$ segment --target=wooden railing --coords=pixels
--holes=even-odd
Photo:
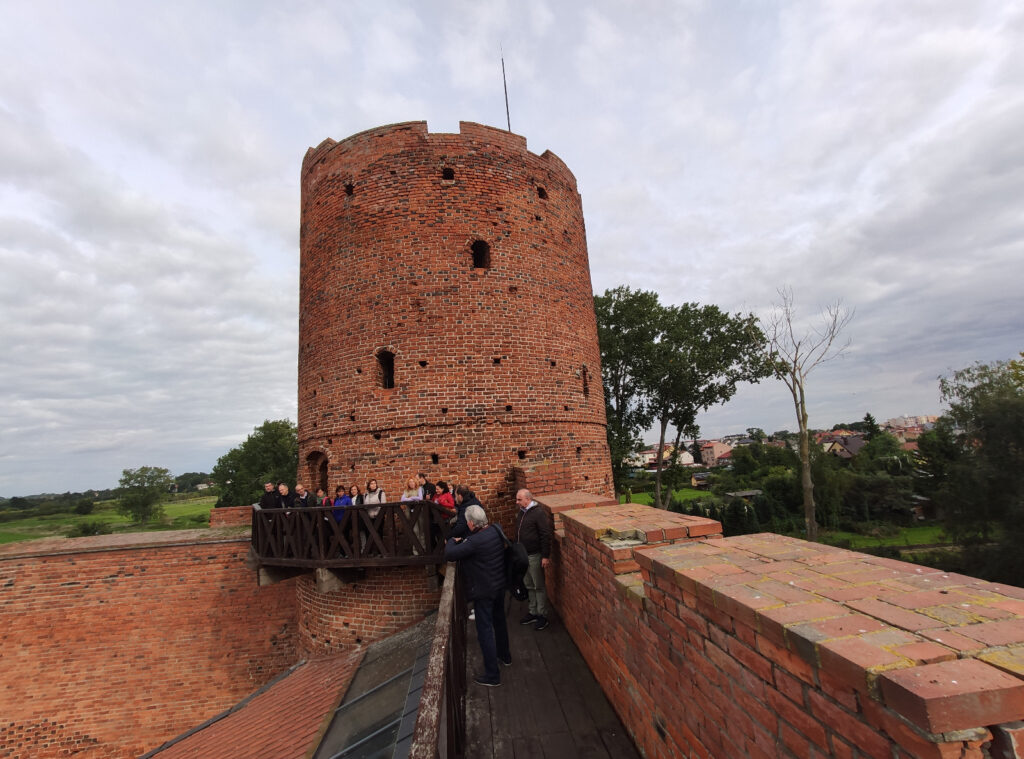
[[[448,563],[435,630],[421,692],[420,703],[408,759],[461,759],[466,753],[466,698],[467,688],[466,665],[466,602],[463,583],[457,577],[457,563]]]
[[[252,545],[257,563],[269,566],[312,568],[392,566],[442,563],[450,513],[428,501],[409,502],[339,508],[311,507],[288,509],[265,509],[255,506],[252,513]]]

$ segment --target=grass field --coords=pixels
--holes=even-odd
[[[849,540],[851,549],[870,548],[889,546],[921,546],[948,545],[952,542],[944,533],[941,525],[926,525],[901,528],[897,534],[885,536],[875,536],[842,531],[822,532],[823,542],[832,542]],[[673,492],[677,500],[688,501],[710,496],[710,493],[690,488],[684,488]],[[649,505],[653,504],[653,496],[648,493],[636,493],[631,497],[634,503]],[[619,498],[620,503],[625,503],[626,497],[622,494]]]
[[[209,522],[209,513],[216,501],[216,496],[206,496],[193,499],[164,503],[165,514],[162,520],[144,525],[132,523],[129,518],[117,513],[115,501],[98,502],[91,514],[62,513],[42,516],[31,516],[21,519],[0,523],[0,543],[4,543],[56,536],[65,536],[77,525],[87,522],[100,521],[110,526],[114,532],[133,532],[180,529],[187,529],[206,526]]]
[[[691,488],[685,488],[674,491],[674,495],[677,500],[688,501],[711,496],[707,491],[702,491]],[[640,504],[649,505],[653,505],[653,495],[649,493],[633,493],[631,502]],[[619,497],[620,503],[626,503],[626,497],[624,494]]]
[[[854,549],[870,547],[895,546],[944,545],[951,542],[940,525],[928,525],[903,528],[895,535],[878,537],[848,532],[838,531],[825,533],[823,537],[841,540],[850,540],[850,546]]]

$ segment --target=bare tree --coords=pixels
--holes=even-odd
[[[807,539],[816,542],[818,535],[812,479],[806,398],[806,378],[814,368],[841,355],[850,344],[849,340],[839,346],[839,337],[855,314],[837,301],[823,308],[820,313],[820,322],[802,332],[798,330],[793,294],[789,287],[778,290],[782,303],[775,305],[766,330],[776,376],[784,382],[792,395],[799,429],[799,451],[805,523]]]

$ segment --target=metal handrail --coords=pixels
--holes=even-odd
[[[327,568],[442,564],[450,512],[430,501],[420,501],[339,507],[307,507],[263,509],[257,505],[253,507],[251,539],[254,555],[259,565],[306,568]]]

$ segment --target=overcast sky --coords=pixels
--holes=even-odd
[[[504,50],[513,131],[526,136],[533,153],[550,149],[570,165],[582,194],[595,292],[622,284],[658,291],[664,303],[694,301],[765,316],[782,286],[791,286],[804,317],[837,298],[856,311],[846,357],[817,369],[808,382],[810,425],[940,411],[937,376],[973,362],[1013,358],[1024,345],[1024,3],[945,1],[754,2],[525,1],[317,3],[0,1],[0,496],[113,486],[125,467],[166,466],[174,473],[205,471],[265,419],[296,418],[299,169],[307,147],[386,123],[426,119],[431,132],[457,131],[459,120],[506,125],[499,50]],[[796,427],[791,401],[781,382],[743,388],[733,401],[700,417],[705,436]]]

